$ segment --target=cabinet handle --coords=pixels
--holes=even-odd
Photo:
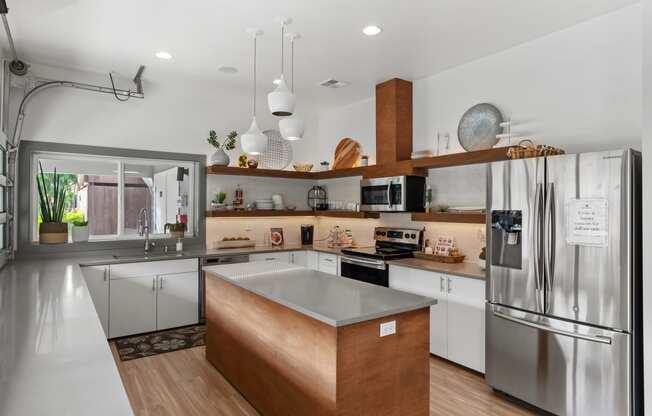
[[[106,281],[107,281],[107,269],[105,268],[103,272],[103,280]]]
[[[444,277],[442,276],[440,276],[440,292],[444,293],[443,292],[445,291],[444,284]]]
[[[265,261],[273,261],[276,259],[274,258],[265,258]]]
[[[156,289],[156,277],[153,277],[152,280],[152,291],[155,291]]]
[[[452,289],[451,280],[450,276],[448,279],[447,277],[448,293],[451,293]]]
[[[164,278],[163,277],[159,277],[159,289],[161,289],[162,291],[163,287],[163,282]]]

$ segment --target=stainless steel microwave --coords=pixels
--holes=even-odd
[[[398,176],[382,178],[368,179],[361,181],[360,207],[362,211],[395,212],[424,212],[424,204],[425,178],[418,176]]]

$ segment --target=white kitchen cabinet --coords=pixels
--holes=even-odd
[[[156,331],[156,276],[149,275],[136,277],[118,278],[114,279],[112,274],[110,284],[110,300],[109,337],[112,338],[152,331]]]
[[[291,263],[290,254],[289,252],[272,252],[268,253],[257,253],[249,255],[250,262],[261,261],[274,261],[286,263]]]
[[[302,267],[307,267],[308,256],[307,255],[308,251],[304,250],[300,250],[302,251],[293,251],[289,253],[290,259],[290,263],[297,265],[304,266]]]
[[[470,278],[391,265],[389,273],[389,286],[395,289],[431,297],[437,299],[438,303],[430,308],[430,352],[447,359],[480,372],[484,372],[485,360],[484,281]]]
[[[81,268],[85,281],[105,335],[109,337],[109,289],[108,266],[103,265],[99,266],[85,266]]]
[[[328,253],[318,252],[318,270],[321,272],[327,273],[335,275],[339,275],[339,269],[340,271],[339,262],[339,256],[332,254]]]
[[[485,287],[484,282],[480,280],[456,276],[448,275],[447,280],[448,295],[447,300],[448,311],[447,315],[448,327],[448,359],[462,365],[484,373],[485,369],[485,317],[484,313],[485,301]]]
[[[181,259],[109,265],[109,312],[108,337],[112,338],[154,331],[198,322],[198,303],[199,299],[198,276],[198,259]]]
[[[190,272],[186,273],[158,275],[157,300],[156,329],[160,330],[198,323],[199,316],[198,293],[198,272]]]
[[[447,357],[447,327],[446,284],[447,280],[445,274],[397,266],[390,266],[389,286],[395,289],[430,297],[437,299],[437,304],[430,307],[430,353],[443,357]]]

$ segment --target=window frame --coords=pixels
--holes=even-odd
[[[144,236],[126,232],[125,209],[125,183],[126,165],[149,165],[164,164],[179,165],[185,168],[189,168],[188,181],[193,194],[189,201],[187,210],[191,212],[189,216],[189,228],[185,238],[191,238],[195,236],[196,230],[196,217],[194,197],[196,193],[195,184],[195,174],[196,162],[191,162],[178,160],[156,159],[149,159],[126,157],[100,156],[75,153],[50,152],[38,151],[32,154],[30,182],[31,193],[30,200],[32,243],[38,245],[38,220],[39,208],[36,175],[38,174],[38,160],[94,161],[115,164],[116,170],[117,197],[116,206],[116,217],[117,221],[115,234],[102,234],[91,236],[89,242],[133,240],[145,240]],[[164,233],[149,232],[150,240],[156,240],[170,238]]]
[[[142,247],[143,237],[124,232],[124,166],[134,162],[153,164],[157,162],[175,164],[187,164],[191,166],[189,178],[194,193],[188,203],[188,210],[192,210],[189,220],[189,227],[193,232],[192,236],[184,236],[184,246],[205,246],[205,234],[206,178],[205,174],[206,156],[202,155],[148,151],[144,150],[115,148],[22,140],[19,155],[19,180],[30,182],[18,188],[18,209],[17,233],[18,237],[17,256],[57,252],[74,252],[94,250],[109,250],[138,247]],[[36,237],[38,233],[37,220],[38,204],[36,193],[35,159],[45,156],[51,159],[57,155],[63,156],[67,159],[74,158],[96,158],[119,162],[118,173],[119,190],[118,195],[118,228],[121,238],[98,239],[94,238],[87,242],[50,245],[39,245]],[[150,238],[164,245],[170,245],[177,239],[161,233],[151,233]]]

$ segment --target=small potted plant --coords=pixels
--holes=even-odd
[[[478,263],[482,270],[485,270],[486,268],[486,247],[482,247],[479,256]]]
[[[184,237],[187,227],[185,223],[177,222],[175,223],[166,223],[164,227],[164,232],[167,233],[168,231],[171,236],[176,238],[180,238]]]
[[[72,242],[84,242],[89,240],[89,230],[88,221],[84,220],[77,220],[72,222],[71,235]]]
[[[224,150],[233,150],[235,147],[235,143],[237,135],[237,131],[232,131],[220,142],[215,131],[210,129],[207,141],[208,143],[217,149],[210,158],[209,165],[228,166],[231,160]]]
[[[324,161],[320,162],[320,171],[328,171],[330,163],[327,161]]]
[[[40,175],[36,177],[39,196],[39,206],[41,217],[41,221],[39,225],[39,243],[44,244],[52,244],[67,243],[68,239],[68,224],[63,221],[67,191],[66,185],[61,182],[61,178],[58,174],[55,167],[51,183],[46,180],[41,163],[39,162]],[[48,185],[52,185],[52,189],[48,193]]]
[[[360,166],[364,167],[368,166],[369,161],[369,157],[366,155],[362,155],[360,161]]]

